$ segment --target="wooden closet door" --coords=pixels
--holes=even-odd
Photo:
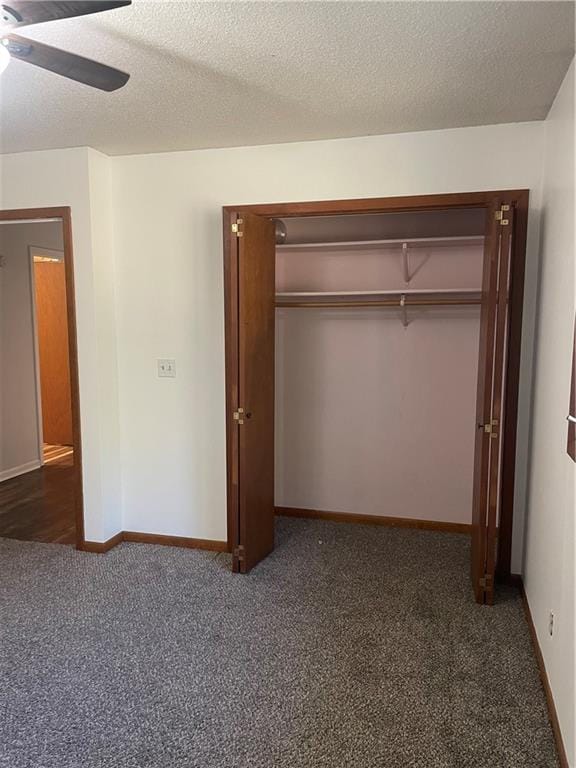
[[[500,199],[489,208],[484,256],[476,417],[477,417],[473,502],[471,574],[476,602],[493,603],[496,556],[497,518],[499,504],[501,469],[501,453],[504,393],[504,374],[508,321],[508,288],[514,217],[513,208],[504,204]]]
[[[274,396],[275,344],[275,227],[272,220],[251,214],[241,214],[237,220],[238,236],[238,406],[234,416],[238,431],[238,450],[239,466],[238,489],[238,544],[234,553],[234,569],[246,573],[274,548]]]
[[[41,390],[43,442],[52,445],[73,445],[70,372],[65,266],[63,261],[40,261],[33,264],[34,272],[36,315]]]

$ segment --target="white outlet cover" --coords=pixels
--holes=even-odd
[[[163,378],[176,378],[176,367],[174,359],[157,359],[158,377]]]

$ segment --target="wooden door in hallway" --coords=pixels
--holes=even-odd
[[[73,445],[71,393],[65,267],[64,261],[50,261],[34,260],[34,271],[37,335],[38,343],[41,392],[43,438],[44,442],[54,445]]]

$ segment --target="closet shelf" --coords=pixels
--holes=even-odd
[[[377,240],[330,242],[304,243],[281,244],[276,246],[278,252],[302,251],[313,250],[319,251],[324,250],[347,250],[351,249],[374,250],[389,246],[397,246],[401,248],[405,245],[412,247],[450,246],[478,245],[483,243],[485,236],[480,235],[476,236],[442,237],[418,238],[382,239]]]

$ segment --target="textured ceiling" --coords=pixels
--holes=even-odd
[[[18,30],[21,34],[100,60],[131,72],[129,84],[115,93],[102,93],[15,60],[0,78],[0,149],[4,152],[87,145],[112,155],[197,148],[261,144],[544,119],[572,57],[574,48],[574,5],[570,2],[155,2],[135,0],[131,7],[73,20],[58,21]]]

